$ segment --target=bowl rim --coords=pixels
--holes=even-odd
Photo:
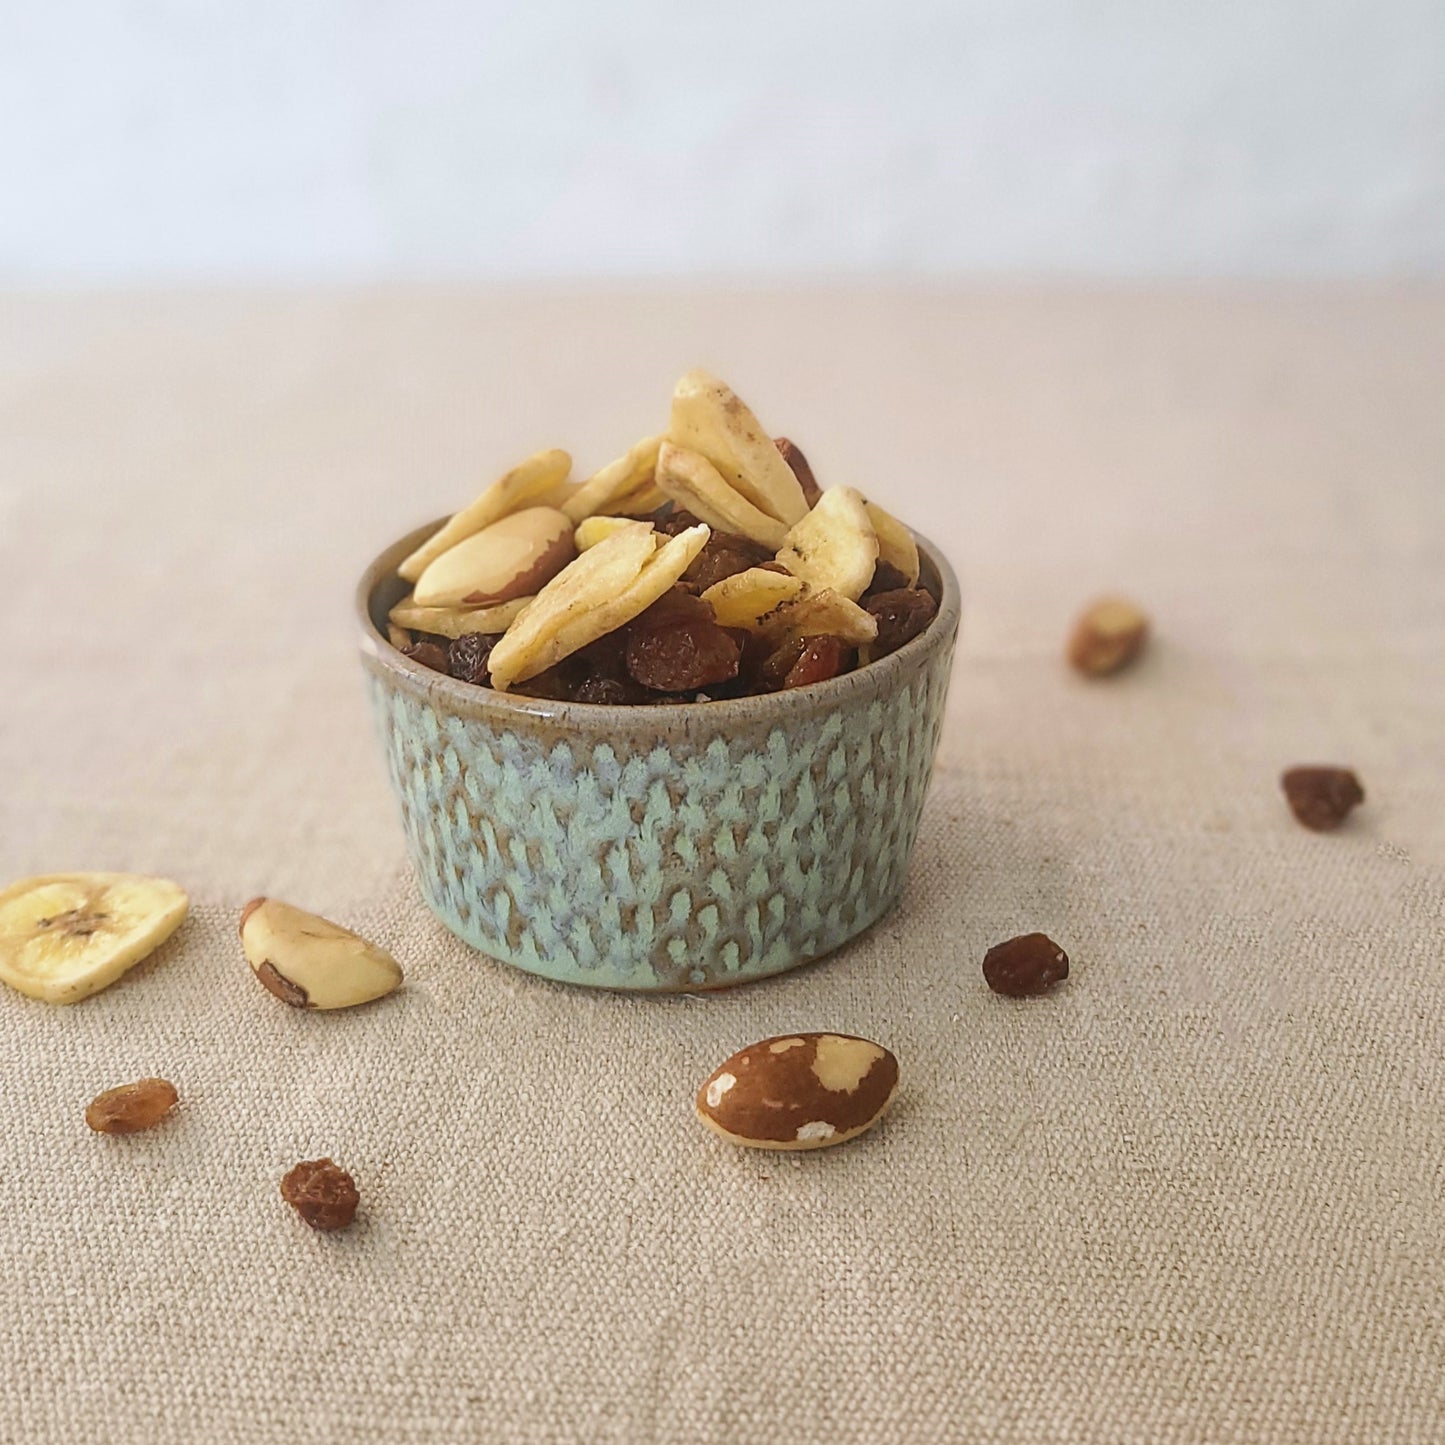
[[[916,673],[927,656],[952,643],[962,613],[958,579],[942,551],[926,537],[909,529],[921,552],[938,576],[942,591],[936,616],[923,632],[889,655],[840,676],[789,690],[716,700],[707,703],[603,704],[538,698],[475,686],[438,672],[410,658],[394,647],[372,618],[371,601],[378,587],[395,573],[395,565],[440,528],[448,518],[442,517],[389,544],[365,569],[353,593],[364,659],[424,690],[429,697],[469,710],[482,709],[506,716],[558,721],[593,730],[600,725],[646,722],[667,730],[685,719],[704,718],[722,724],[730,718],[755,720],[760,709],[784,716],[807,704],[810,710],[843,710],[861,689],[874,696]]]

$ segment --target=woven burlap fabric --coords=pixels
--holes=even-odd
[[[1445,1082],[1445,296],[1437,293],[700,295],[637,294],[11,298],[0,304],[0,566],[9,605],[0,668],[0,875],[94,867],[159,871],[187,885],[195,910],[178,938],[114,989],[68,1011],[0,995],[0,1441],[542,1440],[1429,1441],[1444,1435]],[[946,733],[906,903],[867,938],[819,967],[719,997],[654,999],[569,992],[468,954],[419,905],[351,651],[349,588],[374,551],[535,447],[563,444],[594,466],[660,423],[673,375],[701,361],[724,373],[809,451],[822,479],[865,485],[942,542],[964,579],[966,614]],[[690,1118],[694,1087],[731,1050],[762,1035],[813,1027],[878,1037],[901,1057],[903,1092],[885,1126],[850,1147],[800,1159],[732,1151]],[[406,990],[374,1007],[327,1017],[289,1012],[254,984],[234,937],[240,903],[267,891],[370,932],[406,966]],[[1074,606],[1112,585],[1136,592],[1158,619],[1158,647],[1133,674],[1099,685],[1069,676],[1057,657]],[[355,1171],[364,1212],[346,1237],[313,1236],[281,1203],[276,1182],[291,1162],[327,1152]],[[1281,766],[1311,759],[1354,764],[1370,800],[1339,835],[1309,835],[1289,818],[1276,785]],[[1038,927],[1069,949],[1074,972],[1054,998],[1014,1004],[986,992],[978,964],[989,943]],[[121,1141],[89,1135],[80,1113],[98,1089],[156,1071],[177,1081],[184,1109],[155,1133]]]

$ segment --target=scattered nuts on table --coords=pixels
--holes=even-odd
[[[144,1131],[154,1127],[171,1114],[178,1102],[178,1091],[169,1081],[158,1078],[146,1078],[133,1083],[116,1087],[101,1093],[86,1108],[85,1121],[94,1132],[109,1134],[129,1134]]]
[[[1290,767],[1282,773],[1281,784],[1289,806],[1297,820],[1306,827],[1316,831],[1327,831],[1336,828],[1356,806],[1364,801],[1365,794],[1356,774],[1348,768],[1336,766],[1311,765]]]
[[[328,1157],[319,1160],[299,1162],[282,1179],[280,1189],[282,1196],[297,1212],[305,1223],[315,1230],[329,1232],[344,1229],[353,1222],[359,1203],[359,1195],[353,1177]]]
[[[242,912],[239,931],[245,957],[264,988],[295,1008],[325,1010],[343,1008],[370,1002],[394,991],[404,980],[401,968],[390,954],[352,932],[317,916],[264,896],[250,901]]]
[[[1044,994],[1069,976],[1069,961],[1066,952],[1044,934],[1036,932],[1016,937],[996,945],[986,952],[983,962],[983,974],[990,989],[1001,995],[1018,998]]]
[[[809,1150],[840,1144],[857,1137],[878,1121],[892,1102],[900,1074],[895,1056],[880,1045],[857,1037],[815,1032],[764,1039],[734,1054],[705,1081],[695,1098],[698,1116],[707,1127],[735,1144],[771,1150]]]
[[[1119,671],[1137,658],[1143,649],[1148,636],[1149,618],[1134,602],[1118,597],[1106,597],[1093,602],[1078,618],[1067,647],[1067,659],[1075,669],[1088,676],[1100,676]]]
[[[65,873],[23,879],[0,892],[0,981],[31,997],[55,1004],[72,1004],[103,990],[152,953],[174,933],[187,915],[188,898],[178,885],[166,879],[111,873]]]

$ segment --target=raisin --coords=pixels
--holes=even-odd
[[[628,624],[627,631],[629,635],[673,626],[685,622],[714,621],[714,613],[711,605],[685,589],[673,587]]]
[[[775,445],[793,472],[803,491],[807,503],[810,508],[816,504],[822,494],[805,455],[795,444],[785,437],[775,438]]]
[[[352,1223],[359,1203],[359,1195],[352,1176],[329,1158],[299,1163],[284,1176],[280,1186],[282,1196],[298,1213],[306,1224],[319,1231],[332,1231],[345,1228]]]
[[[700,519],[684,509],[677,507],[672,503],[653,514],[655,530],[667,536],[675,536],[686,530],[700,524]]]
[[[512,693],[545,700],[570,701],[577,686],[572,673],[566,666],[567,661],[549,668],[527,680],[516,683],[511,689]]]
[[[500,638],[496,635],[466,633],[451,643],[448,659],[452,675],[462,681],[480,686],[488,686],[490,679],[488,665],[491,652]]]
[[[908,580],[904,573],[891,563],[880,559],[876,564],[874,573],[867,590],[867,596],[908,588]]]
[[[1338,826],[1355,807],[1364,801],[1364,792],[1356,774],[1348,768],[1329,766],[1297,766],[1286,770],[1280,780],[1292,813],[1302,825],[1316,831],[1328,831]]]
[[[923,631],[937,611],[937,603],[929,592],[921,588],[900,588],[864,597],[863,606],[878,622],[878,636],[871,646],[872,657],[877,658],[892,653]]]
[[[1011,997],[1026,997],[1043,994],[1069,975],[1069,961],[1065,952],[1044,934],[1036,932],[1011,939],[990,948],[983,959],[983,973],[989,988],[999,994]]]
[[[682,575],[685,581],[707,588],[729,576],[772,561],[774,552],[744,536],[714,530],[701,551]]]
[[[618,679],[607,677],[588,677],[578,684],[572,695],[573,701],[603,705],[622,705],[639,701],[637,689]]]
[[[627,665],[630,675],[645,687],[660,692],[685,692],[728,680],[737,676],[741,651],[732,636],[714,621],[700,618],[664,626],[655,626],[632,632],[627,645]]]
[[[150,1129],[166,1118],[178,1104],[178,1092],[172,1084],[161,1078],[147,1078],[103,1092],[92,1101],[85,1111],[86,1122],[93,1131],[110,1134],[129,1134]]]
[[[404,650],[404,655],[430,669],[446,674],[450,674],[449,651],[431,642],[423,641],[415,643]]]
[[[804,637],[797,659],[784,677],[782,688],[789,689],[804,686],[830,679],[844,671],[849,647],[841,638],[830,635]]]

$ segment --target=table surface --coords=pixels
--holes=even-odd
[[[1445,291],[1360,289],[706,293],[631,291],[0,297],[0,563],[12,601],[0,674],[0,875],[127,868],[181,879],[194,904],[182,933],[116,987],[71,1010],[0,995],[0,1441],[250,1441],[287,1439],[1409,1441],[1445,1434],[1445,564]],[[946,728],[905,903],[870,935],[818,967],[721,996],[656,999],[567,991],[470,954],[426,914],[413,888],[352,650],[350,588],[371,555],[416,522],[459,505],[521,454],[558,444],[592,467],[660,424],[674,375],[696,363],[716,369],[807,451],[823,481],[861,484],[943,544],[964,579],[965,619]],[[768,1034],[825,1027],[880,1038],[902,1061],[896,1111],[858,1144],[802,1158],[734,1151],[691,1118],[693,1088],[733,1048]],[[376,1007],[328,1016],[289,1012],[255,986],[234,937],[238,907],[258,892],[281,896],[369,932],[404,963],[408,986]],[[1111,587],[1135,593],[1157,619],[1157,646],[1130,675],[1088,684],[1060,664],[1061,636],[1080,601]],[[322,1153],[352,1168],[365,1200],[357,1228],[332,1239],[305,1231],[277,1196],[283,1170]],[[1308,834],[1285,811],[1276,778],[1296,761],[1344,761],[1360,771],[1369,801],[1337,835]],[[1053,998],[1016,1003],[989,994],[978,969],[987,945],[1038,928],[1068,948],[1074,972]],[[129,1141],[89,1135],[80,1111],[98,1089],[153,1072],[178,1082],[180,1116]]]

